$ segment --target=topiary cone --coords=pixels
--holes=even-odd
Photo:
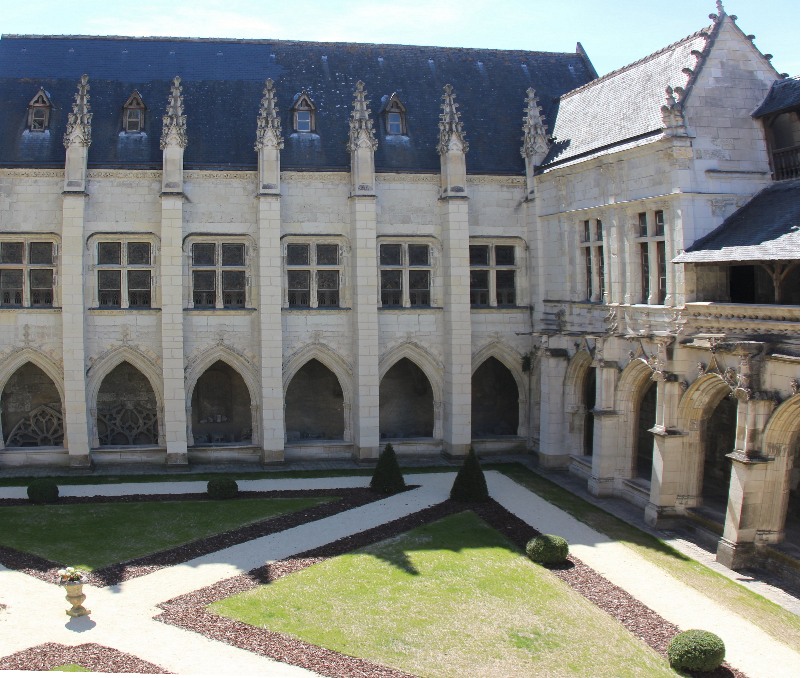
[[[450,493],[450,499],[461,502],[485,502],[489,500],[489,495],[485,477],[477,456],[472,446],[456,477]]]
[[[399,466],[393,446],[389,442],[380,455],[372,478],[370,483],[370,487],[373,491],[385,494],[392,494],[400,492],[406,489],[406,484]]]

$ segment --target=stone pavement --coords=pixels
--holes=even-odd
[[[311,672],[267,659],[153,620],[158,603],[263,565],[384,523],[439,503],[447,497],[454,473],[406,474],[407,481],[419,488],[329,517],[244,543],[107,588],[85,587],[90,617],[66,621],[63,588],[0,567],[0,601],[7,606],[0,616],[0,657],[47,642],[71,645],[94,643],[118,649],[182,675],[256,675],[272,678],[314,676]],[[752,678],[798,675],[799,654],[771,638],[749,622],[714,603],[623,546],[601,535],[497,472],[487,472],[491,495],[539,531],[562,534],[571,544],[571,553],[681,628],[706,628],[719,634],[726,644],[728,661]],[[204,482],[61,486],[63,496],[204,491]],[[242,480],[239,487],[249,490],[307,489],[367,486],[368,476],[336,478]],[[0,488],[0,497],[12,497],[19,488]]]

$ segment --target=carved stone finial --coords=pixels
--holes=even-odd
[[[455,101],[455,96],[453,92],[453,87],[447,83],[444,87],[443,100],[439,126],[440,133],[437,148],[438,154],[443,155],[450,150],[459,150],[466,154],[469,148],[464,134],[463,127],[458,110],[458,105]]]
[[[661,107],[662,118],[666,136],[687,136],[687,134],[681,101],[676,98],[676,94],[682,95],[684,91],[681,87],[673,88],[669,86],[665,89],[666,97],[666,104]]]
[[[718,16],[723,16],[725,13],[722,0],[716,0],[716,5]]]
[[[523,158],[532,160],[535,165],[540,164],[547,154],[550,146],[546,124],[534,88],[529,88],[527,92],[525,114],[523,121],[523,145],[521,149],[521,154]]]
[[[163,118],[163,129],[160,146],[163,151],[167,146],[176,145],[182,148],[186,148],[187,144],[186,127],[186,117],[183,113],[183,101],[182,88],[180,84],[181,80],[179,76],[175,76],[168,99],[167,111]]]
[[[91,127],[92,113],[90,112],[88,75],[84,74],[81,77],[68,120],[66,131],[64,135],[64,145],[66,149],[74,144],[87,147],[91,144]]]
[[[282,135],[281,124],[277,108],[277,100],[273,79],[266,79],[265,85],[257,119],[257,137],[254,149],[257,151],[264,147],[283,149],[284,143]]]
[[[347,150],[352,152],[360,148],[369,148],[373,151],[377,150],[378,145],[373,128],[373,124],[370,118],[370,112],[363,81],[357,81],[355,90],[353,108],[351,112],[349,124],[349,136]]]

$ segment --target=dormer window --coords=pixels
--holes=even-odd
[[[304,90],[298,97],[293,107],[293,128],[295,132],[315,132],[315,106],[308,95]]]
[[[29,103],[28,108],[28,127],[31,132],[43,132],[47,130],[49,125],[49,117],[52,106],[48,96],[44,89],[40,88],[39,92],[36,95]]]
[[[390,97],[384,109],[386,134],[391,135],[406,135],[406,110],[395,92]]]
[[[139,133],[144,131],[145,113],[145,107],[140,94],[135,89],[125,103],[123,109],[123,131],[127,133]]]

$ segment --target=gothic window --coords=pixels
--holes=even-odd
[[[153,249],[151,241],[147,239],[129,237],[104,240],[94,238],[97,275],[97,304],[98,308],[137,309],[152,308],[153,266]]]
[[[316,241],[293,239],[285,244],[286,293],[285,308],[340,308],[340,285],[342,270],[340,244],[329,240]]]
[[[603,224],[601,219],[588,219],[582,221],[580,231],[580,248],[582,252],[586,301],[603,302],[605,293],[605,262],[603,238]]]
[[[123,109],[123,131],[127,133],[139,133],[144,132],[145,118],[145,107],[140,94],[135,89],[125,103]]]
[[[403,135],[407,134],[406,123],[406,110],[395,92],[390,97],[384,109],[386,134],[391,135]]]
[[[469,248],[470,278],[470,302],[472,307],[508,307],[517,305],[518,246],[507,241],[496,242],[472,239]]]
[[[189,243],[191,264],[191,303],[193,308],[218,309],[227,309],[244,308],[248,306],[249,292],[249,247],[243,240],[206,238],[197,238]]]
[[[667,275],[665,240],[665,216],[663,210],[656,210],[652,212],[638,212],[635,237],[636,246],[639,258],[640,282],[640,299],[643,304],[664,305],[666,297]]]
[[[35,132],[43,132],[47,130],[49,126],[52,105],[48,96],[44,89],[40,87],[40,90],[29,103],[28,108],[28,115],[27,126],[30,131]]]
[[[316,109],[309,95],[304,91],[298,97],[292,109],[293,119],[293,128],[295,132],[314,132],[316,128],[315,121],[315,113]]]
[[[0,240],[0,307],[19,307],[44,308],[53,307],[55,268],[55,251],[54,242],[37,240],[26,238],[12,240]]]
[[[431,247],[428,243],[414,242],[380,242],[379,247],[379,269],[382,307],[431,307],[432,266]]]

